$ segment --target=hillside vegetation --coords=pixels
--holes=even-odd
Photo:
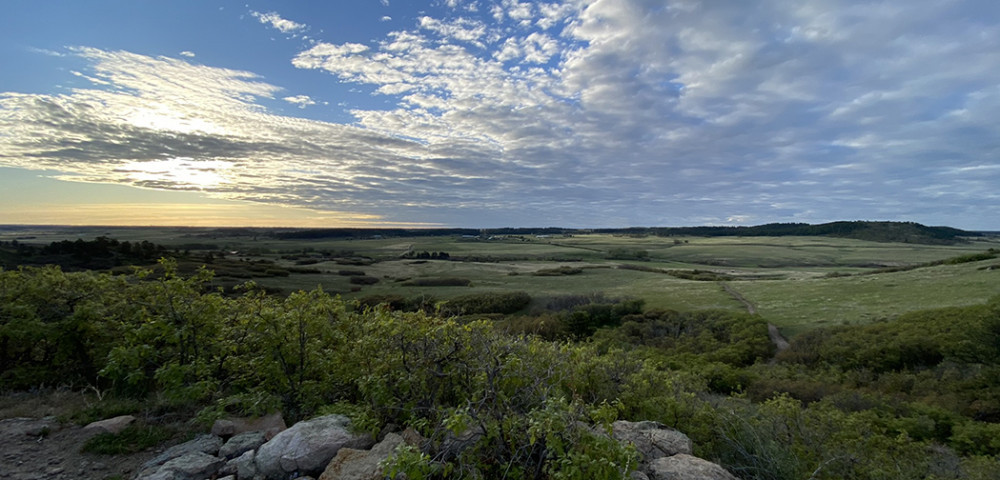
[[[281,411],[289,421],[326,413],[347,413],[362,430],[412,427],[436,443],[475,428],[484,433],[467,453],[455,458],[403,455],[396,459],[401,469],[435,478],[618,478],[634,467],[634,453],[596,433],[616,419],[658,421],[687,433],[695,442],[697,455],[718,462],[743,479],[926,478],[992,478],[1000,466],[1000,251],[995,237],[967,235],[910,224],[873,225],[868,222],[837,222],[847,225],[812,236],[795,224],[753,227],[762,237],[731,229],[710,237],[635,229],[610,233],[506,228],[488,235],[457,230],[443,236],[412,232],[294,231],[191,229],[34,229],[0,236],[0,392],[62,388],[94,392],[88,410],[73,417],[95,419],[101,412],[142,414],[151,424],[177,414],[208,422],[219,417]],[[906,233],[894,242],[877,242],[834,236],[894,231]],[[769,334],[769,323],[788,336],[789,348],[778,353]],[[939,239],[917,244],[915,231]]]
[[[0,377],[5,390],[62,385],[103,391],[101,403],[125,397],[142,401],[134,408],[149,411],[188,411],[205,422],[224,414],[259,414],[279,408],[291,420],[332,412],[348,414],[360,428],[376,431],[389,424],[412,426],[437,441],[476,426],[487,433],[459,458],[399,457],[411,467],[442,477],[461,475],[486,478],[612,478],[627,474],[633,453],[582,426],[606,426],[615,419],[654,420],[687,432],[696,441],[696,452],[746,479],[841,478],[989,478],[1000,466],[1000,382],[1000,298],[978,305],[912,313],[891,321],[818,330],[793,338],[791,348],[775,358],[764,318],[731,311],[686,312],[646,310],[641,303],[599,296],[553,300],[540,315],[530,318],[481,316],[487,311],[510,311],[525,303],[526,294],[456,299],[447,318],[416,305],[365,307],[313,289],[277,298],[248,283],[231,296],[212,290],[209,269],[187,277],[177,273],[175,261],[163,261],[158,268],[122,275],[88,272],[68,273],[52,266],[0,272]],[[534,328],[538,335],[515,333]]]

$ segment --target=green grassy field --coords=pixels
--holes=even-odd
[[[715,282],[684,280],[665,273],[622,269],[621,265],[638,265],[647,270],[705,270],[730,275],[729,286],[755,305],[758,313],[789,336],[818,326],[873,322],[913,310],[980,303],[1000,293],[1000,268],[986,268],[1000,263],[997,259],[953,265],[939,265],[898,272],[871,274],[879,268],[917,265],[1000,247],[999,239],[991,238],[953,245],[927,245],[873,242],[823,237],[667,237],[596,234],[544,236],[523,235],[474,240],[455,236],[356,239],[283,240],[263,231],[220,231],[208,229],[149,228],[94,228],[26,229],[0,232],[0,240],[42,245],[59,240],[92,239],[98,235],[135,242],[145,240],[179,250],[191,250],[195,259],[204,248],[225,251],[228,261],[249,262],[267,260],[287,269],[302,266],[321,272],[255,279],[264,286],[287,291],[320,287],[349,298],[388,294],[443,299],[482,291],[526,291],[538,302],[560,295],[601,293],[609,297],[643,298],[648,308],[685,310],[708,309],[740,310],[747,308]],[[469,286],[428,287],[403,285],[407,281],[431,278],[469,279]],[[337,273],[343,270],[363,271],[365,275],[379,279],[377,284],[360,286],[351,283],[349,276]],[[578,275],[537,276],[532,273],[562,266],[580,268]],[[447,252],[453,260],[415,260],[401,257],[422,252]],[[645,251],[645,260],[609,259],[610,251]],[[342,265],[340,256],[368,257],[370,265]]]

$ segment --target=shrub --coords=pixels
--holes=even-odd
[[[351,276],[349,280],[351,284],[360,285],[374,285],[380,281],[377,277],[367,276]]]
[[[531,300],[530,294],[518,290],[517,292],[491,292],[461,296],[448,300],[441,309],[441,315],[451,315],[495,314],[512,314],[527,307]]]
[[[424,278],[417,278],[401,283],[405,286],[432,287],[463,286],[471,286],[471,280],[463,278],[453,277],[426,277]]]
[[[561,267],[543,269],[533,272],[532,275],[537,276],[561,276],[581,274],[583,269],[574,267],[564,266],[559,266]]]

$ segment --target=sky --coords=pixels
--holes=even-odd
[[[490,0],[214,1],[53,0],[5,2],[0,22],[0,224],[157,225],[328,227],[597,227],[731,225],[848,220],[910,221],[976,230],[1000,230],[1000,4],[992,0],[754,0],[582,0],[550,1]]]

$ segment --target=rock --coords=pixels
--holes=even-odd
[[[295,473],[307,475],[315,475],[321,473],[330,461],[342,447],[363,449],[372,446],[374,442],[370,435],[356,435],[350,432],[350,419],[341,415],[330,415],[300,422],[281,432],[258,449],[255,458],[255,462],[260,474],[269,479],[284,479]]]
[[[188,453],[168,461],[158,468],[158,471],[163,471],[172,472],[175,478],[191,480],[201,480],[213,476],[224,464],[223,460],[215,456],[200,452]]]
[[[255,453],[254,449],[249,451],[245,452],[240,456],[230,461],[236,468],[236,474],[239,479],[253,479],[257,474],[257,469],[255,461]]]
[[[657,458],[648,464],[645,472],[651,480],[738,480],[737,478],[717,464],[686,454],[680,453],[673,456]]]
[[[380,463],[390,457],[398,446],[406,442],[401,435],[394,433],[388,433],[382,441],[374,446],[371,450],[359,450],[351,448],[341,448],[317,480],[378,480],[382,478],[382,470]]]
[[[217,480],[238,480],[236,479],[238,478],[233,475],[227,475],[223,477],[221,477]]]
[[[431,441],[424,437],[412,427],[408,427],[399,434],[403,437],[403,439],[406,444],[417,448],[424,453],[429,453]]]
[[[250,450],[255,450],[265,443],[265,433],[260,431],[255,432],[246,432],[238,434],[229,439],[219,450],[218,455],[228,460],[235,458]]]
[[[119,433],[136,420],[135,416],[129,415],[124,415],[90,423],[83,428],[84,431],[92,430],[96,430],[100,432],[111,433],[115,434]]]
[[[473,427],[456,436],[449,433],[441,444],[439,455],[442,460],[446,462],[458,457],[464,450],[471,447],[483,437],[484,433],[481,427]]]
[[[280,412],[276,412],[264,416],[255,418],[251,417],[238,417],[216,420],[211,429],[211,434],[223,437],[227,437],[247,432],[259,431],[264,432],[267,439],[271,439],[280,432],[286,429],[287,427]]]
[[[648,476],[644,473],[640,471],[637,470],[630,473],[629,478],[632,480],[650,480]]]
[[[161,454],[146,462],[140,469],[141,475],[153,470],[173,459],[192,453],[202,453],[213,456],[218,453],[223,444],[220,437],[213,435],[200,435],[192,440],[169,448]]]
[[[667,427],[657,422],[646,421],[640,422],[617,421],[612,424],[612,435],[614,439],[624,444],[632,444],[642,456],[644,462],[650,462],[659,458],[672,456],[678,454],[691,454],[693,447],[691,440],[682,433]]]

